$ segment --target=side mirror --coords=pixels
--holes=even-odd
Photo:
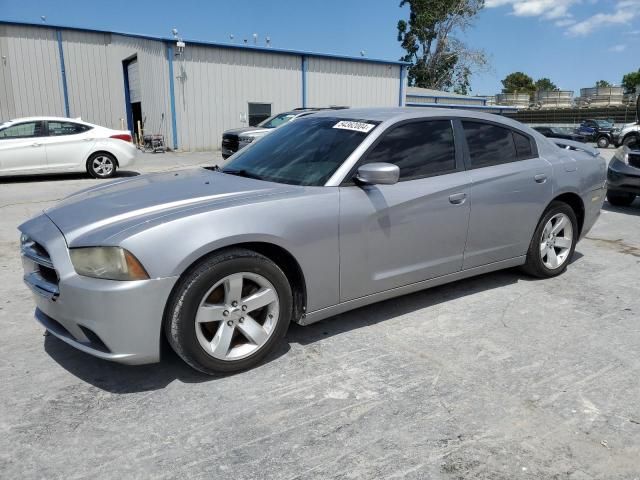
[[[397,183],[399,179],[400,171],[399,166],[388,163],[378,162],[363,165],[358,168],[355,179],[360,183],[373,185],[377,184],[386,185],[391,185]]]

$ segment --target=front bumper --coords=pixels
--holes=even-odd
[[[640,195],[640,169],[626,164],[614,157],[609,164],[607,174],[607,184],[608,190],[619,192],[630,193]]]
[[[42,215],[20,226],[20,230],[38,244],[45,252],[58,278],[57,283],[50,273],[46,275],[42,265],[42,261],[23,251],[23,263],[25,274],[25,283],[33,290],[36,307],[35,317],[50,333],[78,349],[101,358],[129,364],[141,364],[157,362],[160,357],[160,349],[164,309],[177,277],[136,281],[114,281],[78,276],[72,266],[64,237],[48,217]]]

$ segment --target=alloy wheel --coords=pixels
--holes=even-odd
[[[256,273],[240,272],[225,277],[214,285],[204,296],[201,301],[195,317],[196,335],[200,346],[210,355],[217,359],[227,361],[238,360],[250,356],[263,346],[274,332],[279,316],[279,299],[275,287],[264,277]]]
[[[573,243],[573,227],[570,219],[565,213],[558,213],[549,219],[542,232],[540,246],[540,256],[543,263],[548,269],[554,270],[561,267],[567,260],[571,251]]]
[[[102,176],[107,176],[111,174],[113,170],[114,166],[112,159],[106,156],[101,155],[94,158],[92,162],[92,166],[93,170],[97,175]]]

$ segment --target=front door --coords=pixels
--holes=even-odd
[[[401,124],[386,132],[364,157],[362,163],[385,162],[396,164],[400,169],[400,181],[393,185],[347,185],[340,187],[340,283],[341,301],[345,301],[455,272],[461,270],[470,210],[467,198],[469,177],[462,164],[462,152],[456,150],[451,120],[421,120]]]
[[[12,125],[0,130],[0,174],[16,175],[45,172],[47,168],[47,163],[44,142],[44,126],[42,121],[30,121]]]

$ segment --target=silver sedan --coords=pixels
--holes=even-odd
[[[605,163],[591,147],[563,140],[560,146],[520,123],[496,116],[466,111],[418,108],[414,109],[353,109],[318,113],[288,124],[231,157],[223,168],[205,168],[122,179],[75,194],[20,226],[26,284],[35,292],[36,319],[55,336],[85,352],[106,359],[132,364],[158,362],[164,338],[190,366],[207,373],[236,371],[258,364],[284,336],[291,321],[306,325],[367,304],[479,274],[519,265],[538,278],[560,275],[570,263],[576,244],[595,223],[605,196]]]

